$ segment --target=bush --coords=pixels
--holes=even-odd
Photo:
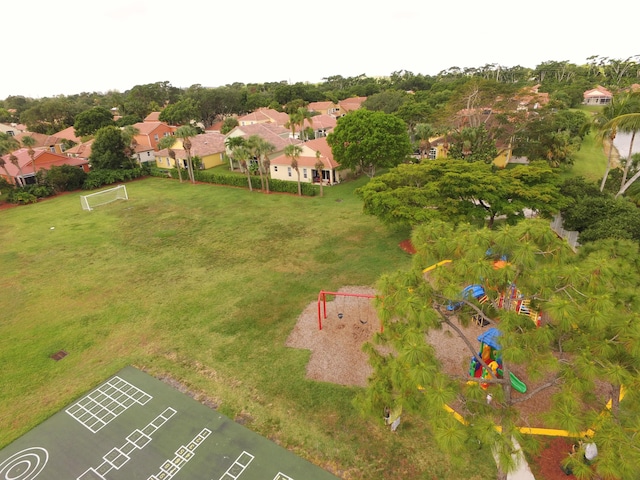
[[[86,179],[87,175],[81,168],[69,165],[63,165],[61,166],[52,166],[46,173],[43,179],[45,184],[53,188],[55,192],[72,191],[81,189]]]
[[[226,185],[244,188],[248,188],[247,179],[246,175],[232,175],[216,173],[209,171],[195,171],[195,177],[197,181],[222,185]],[[293,182],[274,179],[269,179],[269,191],[276,192],[297,194],[297,182]],[[311,184],[302,182],[301,185],[301,191],[304,196],[315,196],[317,193],[317,187]],[[251,175],[250,180],[253,189],[261,189],[260,175]]]
[[[102,169],[92,170],[87,176],[82,186],[83,189],[88,190],[99,188],[105,185],[109,185],[128,181],[145,176],[142,168],[138,167],[133,169],[126,169],[116,170]]]

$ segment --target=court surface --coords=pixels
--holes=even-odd
[[[335,476],[244,427],[164,383],[132,367],[127,367],[0,451],[0,480],[172,480],[336,480]]]

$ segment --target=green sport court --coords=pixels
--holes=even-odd
[[[193,480],[336,480],[335,476],[244,427],[164,383],[132,367],[126,367],[81,398],[53,416],[0,451],[0,480]]]

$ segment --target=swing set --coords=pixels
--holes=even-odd
[[[318,320],[319,330],[322,330],[322,320],[327,318],[326,296],[331,295],[335,296],[337,301],[337,296],[348,297],[370,298],[369,299],[377,298],[378,295],[340,292],[333,292],[321,290],[318,297],[317,307],[318,315]],[[360,323],[364,324],[368,323],[368,317],[363,319],[361,309],[359,311],[359,319]],[[343,318],[344,312],[338,307],[338,318]],[[380,332],[383,333],[383,326],[381,321]]]

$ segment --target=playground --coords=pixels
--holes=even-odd
[[[253,432],[166,384],[132,367],[127,367],[0,451],[0,479],[21,480],[73,479],[80,480],[123,480],[127,479],[168,480],[174,477],[222,480],[294,480],[307,479],[330,480],[336,477]]]

